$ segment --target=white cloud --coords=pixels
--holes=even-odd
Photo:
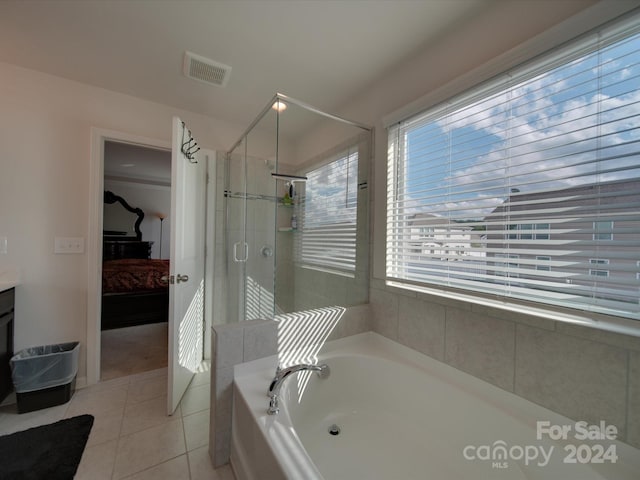
[[[537,77],[513,88],[511,92],[503,92],[463,107],[437,123],[444,138],[457,135],[456,139],[469,139],[468,155],[476,155],[465,161],[468,165],[443,178],[434,175],[432,189],[441,189],[446,185],[451,192],[443,202],[429,206],[429,212],[442,212],[453,209],[462,214],[477,217],[479,213],[487,214],[507,197],[511,188],[526,190],[568,188],[594,181],[594,176],[599,170],[637,166],[633,176],[640,176],[640,166],[637,158],[594,162],[609,156],[620,156],[634,147],[629,142],[640,141],[640,127],[637,120],[640,115],[640,88],[616,98],[595,92],[579,95],[581,88],[572,89],[569,81],[560,79],[552,72]],[[413,197],[404,202],[408,211],[424,208],[424,199]],[[629,170],[602,177],[607,181],[629,177]],[[478,145],[490,146],[489,150],[477,155]],[[493,197],[481,192],[473,193],[480,186],[489,190]],[[628,68],[621,68],[619,77],[629,78]],[[511,182],[505,182],[502,174],[507,169]],[[572,67],[577,68],[580,62],[573,62]]]

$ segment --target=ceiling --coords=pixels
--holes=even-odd
[[[105,180],[120,181],[132,181],[145,184],[165,186],[170,186],[171,178],[171,150],[154,149],[150,147],[110,141],[106,141],[104,149],[104,172]]]
[[[346,102],[404,60],[422,50],[427,45],[480,12],[497,4],[498,0],[343,0],[339,1],[313,0],[179,0],[132,1],[114,0],[89,1],[65,0],[36,1],[24,0],[2,0],[0,4],[0,61],[14,64],[221,119],[245,128],[277,91],[335,113]],[[213,86],[189,79],[182,74],[183,55],[186,50],[233,67],[227,87]]]

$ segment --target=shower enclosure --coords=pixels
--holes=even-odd
[[[224,222],[224,236],[218,239],[216,254],[223,254],[225,260],[218,270],[216,281],[217,296],[214,324],[257,319],[281,319],[294,312],[321,312],[325,309],[340,309],[368,302],[369,256],[369,198],[368,180],[372,141],[371,128],[322,112],[304,103],[281,94],[276,94],[228,153],[217,174],[223,181],[221,208],[218,212],[219,220]]]

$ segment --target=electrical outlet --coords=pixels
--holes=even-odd
[[[84,237],[55,237],[54,242],[54,254],[79,254],[84,253]]]

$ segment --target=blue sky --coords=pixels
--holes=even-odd
[[[352,151],[345,152],[332,162],[307,173],[308,180],[305,186],[305,210],[306,222],[305,227],[309,228],[315,226],[345,222],[356,222],[356,212],[354,208],[357,204],[358,153],[356,148]],[[348,206],[350,210],[345,210]]]
[[[640,34],[601,50],[574,60],[570,63],[506,88],[511,80],[504,76],[505,90],[450,112],[445,119],[432,121],[409,131],[406,140],[408,155],[405,190],[399,193],[409,210],[421,210],[440,215],[453,209],[456,216],[467,219],[482,218],[505,199],[514,187],[523,192],[554,190],[592,183],[596,180],[595,171],[600,170],[599,181],[640,178],[640,160],[638,154],[626,157],[631,152],[640,150],[640,120],[633,115],[640,115]],[[624,167],[628,169],[615,173],[605,171]],[[511,179],[505,181],[502,174],[507,169]],[[603,65],[601,69],[596,68],[600,58]]]

